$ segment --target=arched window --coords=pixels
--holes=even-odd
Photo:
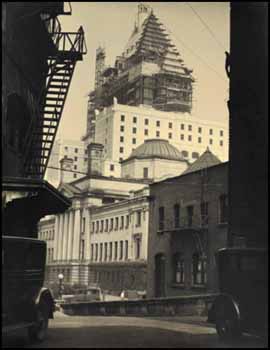
[[[184,284],[185,279],[184,264],[184,259],[182,254],[178,252],[179,253],[175,253],[173,257],[173,272],[174,270],[173,281],[174,283],[183,284]]]
[[[194,285],[202,285],[206,284],[207,280],[206,267],[206,259],[201,256],[202,255],[197,252],[195,252],[192,257],[192,274],[193,280],[192,278],[193,284]]]

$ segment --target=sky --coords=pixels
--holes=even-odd
[[[173,42],[177,48],[186,66],[192,70],[195,80],[193,96],[194,101],[192,114],[200,118],[224,122],[228,122],[227,102],[229,94],[229,81],[225,72],[225,51],[230,51],[229,36],[229,2],[142,2],[153,8],[154,13],[165,26]],[[63,31],[77,31],[81,24],[84,29],[87,49],[87,53],[82,61],[77,63],[65,105],[57,136],[68,140],[79,140],[86,132],[87,106],[88,94],[94,87],[95,73],[95,58],[96,48],[101,45],[106,48],[106,65],[114,65],[116,56],[121,54],[133,30],[139,2],[71,2],[72,10],[72,16],[59,16]]]

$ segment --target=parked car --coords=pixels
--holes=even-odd
[[[268,335],[268,250],[264,249],[246,248],[223,248],[218,251],[217,256],[220,294],[216,298],[208,315],[208,321],[216,324],[216,329],[219,336],[222,340],[229,340],[240,337],[242,332],[246,332],[265,337]]]
[[[127,290],[123,290],[120,295],[121,299],[124,300],[133,300],[144,299],[146,295],[145,291]]]
[[[66,303],[79,302],[86,302],[103,301],[103,294],[100,288],[98,287],[92,286],[86,287],[88,288],[78,290],[75,294],[71,294],[65,295],[62,296],[62,300]]]

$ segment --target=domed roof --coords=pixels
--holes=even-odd
[[[147,139],[149,140],[145,140],[143,144],[139,145],[136,149],[133,150],[131,154],[126,160],[130,160],[135,158],[138,159],[156,158],[172,160],[180,161],[184,159],[181,153],[177,148],[170,144],[167,140],[163,139]]]

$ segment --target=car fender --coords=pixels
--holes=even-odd
[[[229,301],[232,305],[236,313],[237,318],[240,323],[241,319],[241,313],[239,303],[236,298],[228,294],[219,294],[215,299],[209,311],[208,316],[208,322],[212,322],[215,323],[216,319],[215,309],[218,304],[223,302],[227,302]]]
[[[36,306],[38,306],[43,300],[49,307],[49,318],[53,318],[53,313],[55,310],[55,302],[54,300],[51,292],[50,289],[46,288],[47,287],[42,287],[39,291],[34,300]]]

